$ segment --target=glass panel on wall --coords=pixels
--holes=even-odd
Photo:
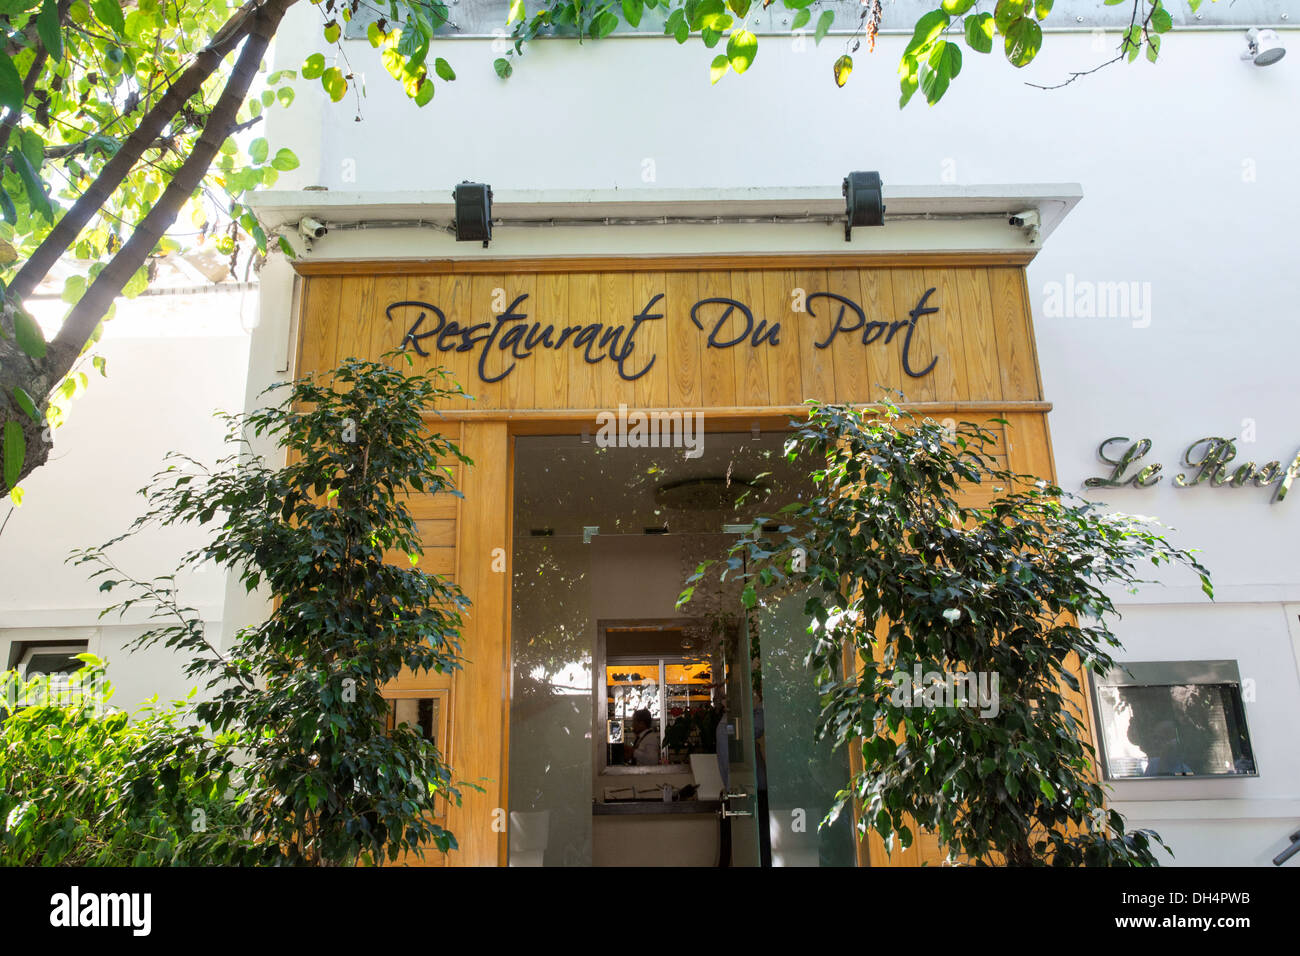
[[[515,866],[585,866],[591,863],[591,777],[592,769],[590,701],[592,674],[590,599],[590,547],[577,535],[531,536],[527,524],[513,545],[512,676],[509,745],[509,863]]]
[[[809,642],[803,595],[786,595],[761,602],[751,614],[760,663],[753,670],[755,706],[762,719],[759,754],[767,791],[772,866],[854,866],[855,852],[851,810],[847,808],[832,825],[820,826],[834,802],[835,794],[849,784],[850,772],[847,750],[833,750],[830,742],[815,740],[820,704],[813,673],[805,663]]]

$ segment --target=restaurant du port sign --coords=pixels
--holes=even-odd
[[[1287,466],[1277,459],[1258,466],[1254,461],[1236,463],[1237,449],[1234,440],[1221,437],[1205,437],[1192,443],[1183,454],[1180,464],[1187,470],[1174,475],[1172,482],[1177,487],[1207,486],[1212,487],[1273,487],[1272,503],[1281,502],[1300,473],[1300,451]],[[1107,475],[1087,478],[1084,483],[1089,488],[1129,486],[1139,488],[1151,487],[1163,479],[1163,464],[1144,462],[1154,443],[1146,437],[1132,442],[1129,437],[1116,436],[1104,440],[1097,449],[1098,457],[1111,467]],[[1125,449],[1121,452],[1111,452],[1112,446]]]
[[[646,323],[664,319],[665,294],[658,292],[636,314],[612,320],[562,325],[530,314],[527,294],[518,295],[504,310],[483,321],[466,325],[449,318],[438,304],[414,299],[394,302],[386,307],[387,318],[406,330],[399,346],[426,358],[434,352],[478,352],[477,371],[482,383],[503,381],[519,363],[541,349],[558,351],[567,348],[580,352],[587,363],[595,365],[609,360],[623,380],[635,381],[651,370],[659,356],[640,347],[637,336]],[[898,345],[905,374],[916,379],[931,373],[938,360],[936,355],[919,370],[913,363],[912,347],[919,320],[940,310],[927,304],[935,288],[926,290],[905,318],[891,321],[869,318],[860,304],[846,296],[829,291],[810,292],[805,299],[805,313],[814,319],[819,317],[814,305],[835,317],[824,337],[812,344],[824,350],[841,336],[858,338],[862,347]],[[780,345],[788,331],[782,323],[755,316],[753,309],[743,301],[727,297],[711,297],[698,300],[689,309],[690,320],[712,349],[743,347],[758,349]]]

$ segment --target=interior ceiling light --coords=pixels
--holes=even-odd
[[[767,495],[766,488],[744,479],[719,477],[703,477],[686,479],[662,485],[655,489],[655,500],[658,505],[674,510],[695,511],[717,511],[733,507],[742,494],[749,493],[748,501],[755,503],[762,501]]]
[[[1261,67],[1274,64],[1285,56],[1285,48],[1280,37],[1277,32],[1271,29],[1252,28],[1246,35],[1248,50],[1240,57],[1244,60],[1252,60],[1255,65]]]

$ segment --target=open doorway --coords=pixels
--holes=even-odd
[[[769,799],[784,785],[766,773],[767,765],[782,765],[782,776],[806,785],[809,765],[826,760],[815,744],[816,695],[810,677],[792,666],[805,626],[787,612],[768,641],[785,684],[764,699],[762,631],[777,620],[764,609],[746,619],[737,583],[711,583],[680,609],[676,605],[687,579],[702,561],[722,559],[742,528],[810,492],[807,478],[783,457],[784,433],[709,433],[688,458],[681,449],[609,447],[579,436],[519,436],[515,441],[509,796],[511,865],[763,865],[826,864],[817,827],[825,798],[780,808]],[[830,794],[848,782],[846,757],[822,781]],[[794,852],[790,818],[799,834],[812,833],[811,851]],[[850,842],[847,848],[834,862],[853,862]],[[763,715],[781,711],[779,728]],[[789,711],[794,696],[799,697],[799,718]]]

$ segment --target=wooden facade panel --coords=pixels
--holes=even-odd
[[[657,374],[667,374],[669,378],[668,398],[670,407],[703,407],[701,363],[702,340],[690,314],[691,306],[699,299],[697,278],[693,275],[684,273],[673,273],[666,276],[666,293],[663,313],[668,341],[666,369]]]
[[[625,405],[644,408],[733,409],[799,406],[806,400],[872,402],[887,388],[902,393],[906,403],[1028,401],[1042,400],[1021,268],[957,263],[929,268],[743,268],[700,272],[548,271],[503,262],[498,272],[314,276],[306,282],[301,367],[324,368],[349,355],[375,357],[407,340],[419,346],[415,367],[444,366],[476,400],[446,402],[448,411],[471,409],[480,416],[534,410],[603,410]],[[497,321],[513,305],[511,318]],[[926,312],[913,317],[923,300]]]
[[[330,368],[336,364],[337,346],[337,324],[343,279],[331,275],[308,281],[303,291],[299,327],[298,374],[305,374]]]
[[[506,807],[505,784],[509,657],[509,507],[510,468],[507,426],[503,423],[466,424],[463,440],[464,451],[476,462],[466,488],[458,546],[458,582],[472,603],[461,635],[465,666],[453,677],[451,728],[452,762],[458,779],[477,783],[483,790],[464,788],[462,805],[450,809],[449,824],[461,848],[448,862],[454,865],[496,865],[502,853],[505,836],[498,809]]]
[[[644,345],[647,356],[653,356],[653,364],[643,373],[649,358],[630,363],[625,373],[635,377],[635,405],[644,408],[665,408],[671,404],[670,396],[669,339],[665,318],[644,320],[639,326],[636,340]],[[632,302],[637,314],[664,315],[667,279],[663,272],[651,273],[639,273],[634,277]]]
[[[795,327],[803,395],[801,399],[818,398],[824,401],[833,399],[835,395],[834,366],[823,349],[816,344],[824,339],[823,329],[828,328],[836,311],[830,302],[811,299],[812,293],[826,289],[826,273],[822,271],[799,271],[792,274],[792,280],[805,308],[792,316]]]
[[[792,311],[794,282],[792,273],[782,270],[772,270],[761,273],[764,310],[763,315],[769,326],[780,325],[776,343],[766,352],[770,404],[791,406],[802,404],[805,394],[799,357],[799,342],[796,326],[799,315]]]
[[[1004,398],[997,351],[998,330],[991,301],[988,269],[962,268],[956,270],[956,295],[961,304],[964,336],[967,393],[984,395],[990,400]]]
[[[927,300],[927,307],[938,308],[937,312],[922,320],[930,338],[931,353],[940,358],[927,378],[934,380],[936,397],[942,400],[955,400],[958,396],[971,394],[967,371],[966,350],[964,339],[965,307],[958,290],[958,277],[954,269],[925,269],[923,273],[925,290],[934,290]]]
[[[772,404],[769,364],[773,356],[770,350],[759,348],[734,348],[729,350],[733,356],[736,404],[744,406],[764,406]],[[755,303],[751,308],[751,338],[756,335],[761,337],[771,324],[765,313],[766,304],[762,272],[731,272],[732,296],[743,303]]]
[[[872,397],[869,361],[869,349],[862,345],[867,320],[865,308],[861,304],[861,282],[857,271],[833,270],[827,273],[826,292],[841,298],[824,300],[826,317],[818,327],[823,339],[832,338],[822,355],[832,362],[835,382],[834,401],[843,402],[862,401],[864,396]]]
[[[998,331],[997,340],[998,360],[1004,400],[1030,400],[1041,397],[1031,323],[1024,288],[1023,269],[990,269],[989,276],[993,314]]]
[[[932,374],[918,374],[931,365],[932,358],[936,359],[934,368],[941,362],[951,363],[953,357],[937,355],[944,349],[943,341],[933,338],[934,325],[929,321],[934,315],[921,317],[912,328],[899,328],[896,332],[891,324],[893,352],[900,356],[901,376],[892,386],[901,390],[906,402],[932,402],[940,400],[954,400],[957,396],[941,394]],[[893,270],[891,278],[893,287],[896,321],[907,319],[930,287],[926,285],[924,271],[916,269]],[[927,306],[934,305],[929,300]]]
[[[880,344],[888,337],[892,323],[904,312],[895,301],[891,272],[887,270],[864,270],[859,273],[860,300],[869,322],[880,323],[865,331],[864,340],[869,343],[867,354],[869,400],[878,400],[890,387],[897,388],[904,379],[900,350]]]
[[[424,552],[418,559],[416,566],[427,573],[440,575],[455,579],[457,572],[457,551],[455,547],[424,545]],[[399,551],[390,551],[385,553],[384,562],[404,566],[411,566],[409,556]]]
[[[568,408],[568,387],[567,366],[561,368],[559,361],[538,361],[538,368],[535,373],[534,399],[535,407],[545,409]],[[560,318],[569,316],[569,288],[568,277],[564,275],[538,275],[537,307],[541,315],[556,318],[558,326]]]

